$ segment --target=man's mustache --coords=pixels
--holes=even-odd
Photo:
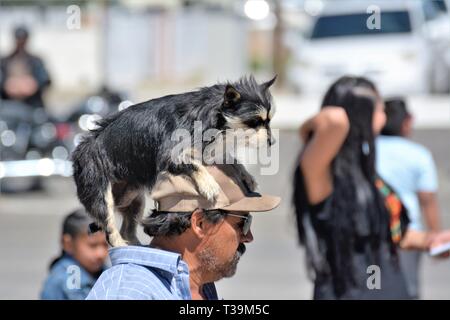
[[[238,251],[240,255],[243,255],[245,253],[246,249],[246,248],[245,244],[241,243],[240,243],[237,249],[237,253]]]

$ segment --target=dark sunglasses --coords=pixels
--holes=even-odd
[[[245,237],[247,235],[250,230],[252,221],[252,215],[249,214],[244,216],[245,215],[240,215],[228,213],[226,213],[226,215],[236,217],[243,219],[244,219],[244,222],[241,228],[242,229],[242,233]]]
[[[209,210],[204,210],[204,212],[215,212],[226,215],[231,216],[237,217],[245,220],[242,226],[241,227],[242,233],[245,237],[250,230],[252,221],[252,217],[251,214],[245,215],[240,215],[228,213],[227,211],[219,209],[213,209]],[[157,214],[165,214],[172,213],[174,212],[164,211],[156,211]],[[182,212],[191,217],[192,213],[193,212]],[[179,213],[183,213],[181,212],[176,212]]]

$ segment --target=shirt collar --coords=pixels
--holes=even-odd
[[[116,247],[109,250],[110,257],[112,265],[114,265],[130,263],[158,269],[168,272],[173,275],[180,271],[188,272],[187,264],[182,261],[180,254],[163,250],[142,246],[126,246],[124,247]]]

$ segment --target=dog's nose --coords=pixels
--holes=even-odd
[[[272,137],[269,137],[268,140],[268,145],[271,146],[275,144],[276,143],[276,139]]]

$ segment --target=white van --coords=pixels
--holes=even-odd
[[[294,48],[295,56],[292,63],[288,69],[288,77],[295,88],[302,93],[323,92],[334,81],[339,77],[346,74],[364,76],[374,81],[382,93],[388,95],[428,93],[432,91],[432,84],[435,56],[425,26],[426,21],[424,10],[420,1],[396,0],[336,0],[326,2],[321,13],[313,19],[312,27],[305,39]]]

